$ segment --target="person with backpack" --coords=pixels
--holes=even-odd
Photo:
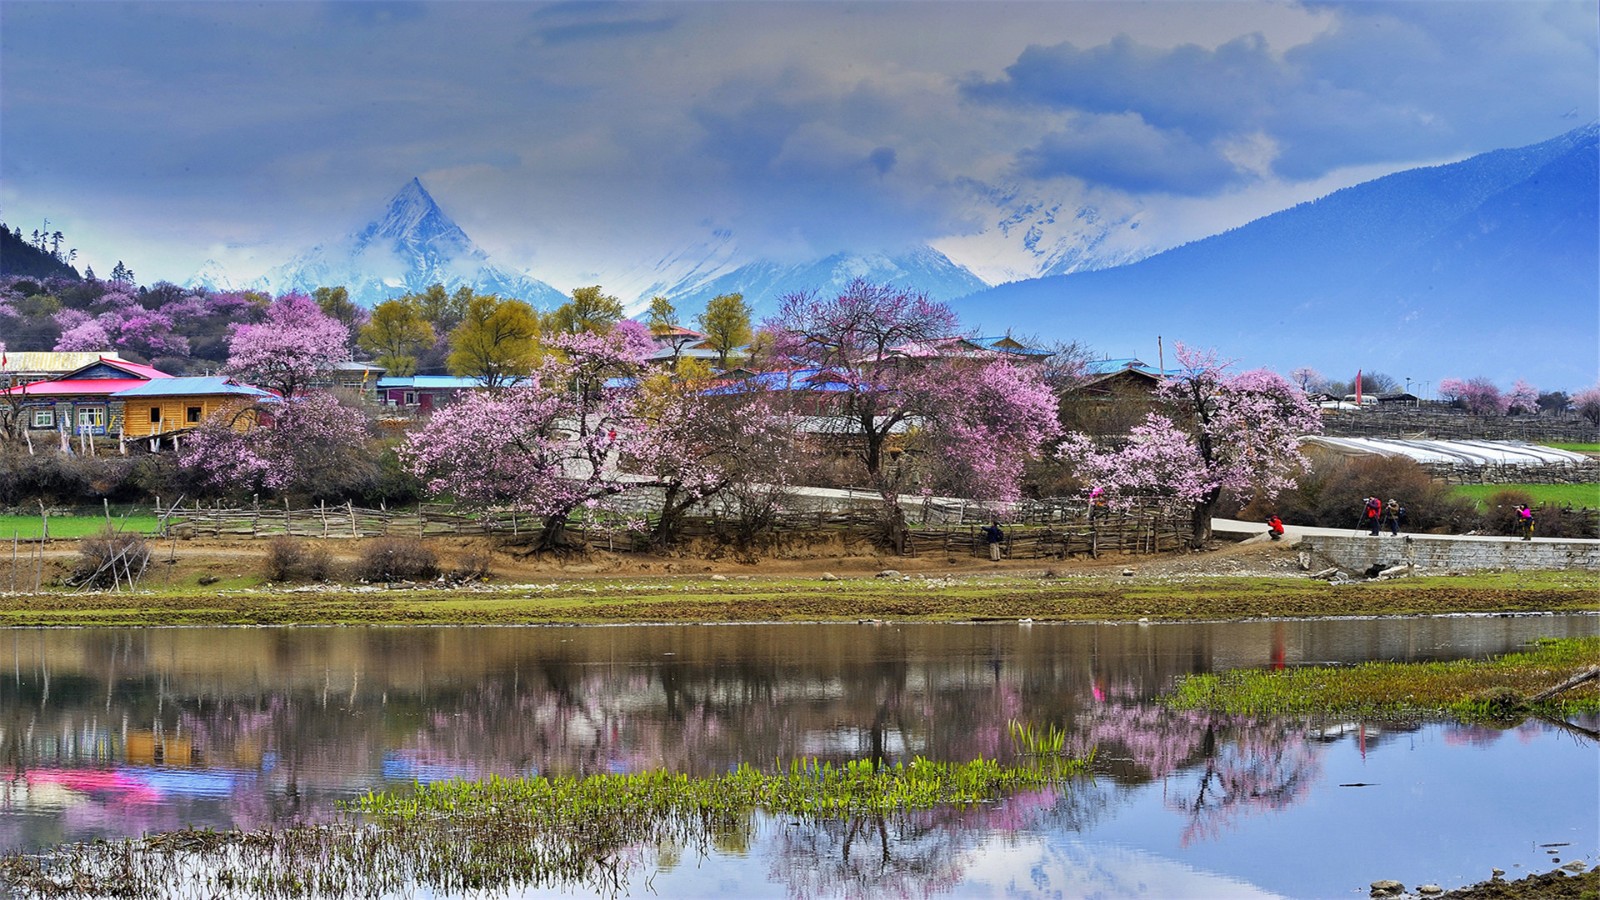
[[[1525,504],[1519,504],[1516,511],[1518,530],[1522,535],[1522,540],[1530,542],[1535,527],[1535,523],[1533,510]]]
[[[1384,514],[1384,522],[1391,528],[1391,535],[1397,536],[1399,527],[1404,521],[1406,515],[1405,510],[1395,498],[1391,498],[1385,507]]]
[[[1363,516],[1366,527],[1372,536],[1378,536],[1380,532],[1381,521],[1383,509],[1383,501],[1376,496],[1365,498]]]

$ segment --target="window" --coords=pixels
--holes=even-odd
[[[36,429],[49,429],[55,427],[55,415],[53,409],[38,409],[33,411],[32,418],[32,427]]]
[[[150,422],[153,424],[159,424],[161,421],[161,408],[158,406],[154,406],[150,408]]]
[[[406,391],[404,395],[403,405],[408,406],[414,406],[417,402],[417,394],[413,391]]]
[[[186,422],[192,424],[197,424],[201,422],[202,408],[198,406],[191,406],[186,408]]]
[[[94,406],[90,407],[81,407],[77,409],[77,425],[80,432],[91,431],[104,428],[106,419],[106,409],[102,406]]]

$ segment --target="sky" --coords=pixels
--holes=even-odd
[[[243,278],[360,228],[414,175],[496,263],[566,288],[609,278],[727,230],[745,255],[800,260],[848,249],[890,249],[928,243],[980,265],[977,235],[994,232],[997,195],[1135,218],[1143,249],[1175,246],[1384,173],[1541,141],[1600,117],[1596,3],[1576,2],[891,2],[518,3],[82,2],[0,2],[0,217],[26,234],[48,220],[100,275],[124,259],[143,283],[186,280],[209,258]]]

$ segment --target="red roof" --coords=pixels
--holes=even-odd
[[[173,376],[149,366],[113,357],[100,357],[96,362],[78,369],[60,378],[29,383],[0,391],[0,395],[17,395],[25,397],[42,396],[105,396],[144,384],[155,379],[165,379]],[[77,374],[103,365],[128,374],[130,378],[73,378]]]
[[[16,394],[25,397],[42,396],[107,395],[148,383],[151,379],[147,378],[133,379],[61,379],[36,382],[11,388],[0,392],[6,395]]]

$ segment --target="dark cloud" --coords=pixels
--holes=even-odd
[[[535,24],[532,41],[545,46],[556,46],[664,33],[678,27],[679,17],[658,14],[659,7],[638,7],[622,4],[583,2],[571,2],[536,8],[531,17]]]
[[[1090,48],[1064,44],[1028,47],[998,79],[970,79],[962,88],[965,99],[983,106],[1074,114],[1075,128],[1055,134],[1017,153],[1019,171],[1040,175],[1069,175],[1136,192],[1154,187],[1192,193],[1220,191],[1268,173],[1287,180],[1314,179],[1340,167],[1447,157],[1505,144],[1508,131],[1531,143],[1561,127],[1557,117],[1575,107],[1594,117],[1600,97],[1594,76],[1593,14],[1568,3],[1360,3],[1320,5],[1332,17],[1328,28],[1305,43],[1277,52],[1260,35],[1248,34],[1209,49],[1190,44],[1160,49],[1123,36]],[[1249,144],[1267,155],[1241,160],[1232,151]],[[1114,145],[1125,141],[1121,160]]]
[[[1200,145],[1180,129],[1156,129],[1135,115],[1080,117],[1070,129],[1055,133],[1020,153],[1017,162],[1022,173],[1031,178],[1073,177],[1095,184],[1111,184],[1136,193],[1205,194],[1234,176],[1236,168],[1215,149]]]
[[[890,147],[877,147],[868,155],[868,162],[879,175],[885,175],[893,168],[897,160],[896,151]]]

